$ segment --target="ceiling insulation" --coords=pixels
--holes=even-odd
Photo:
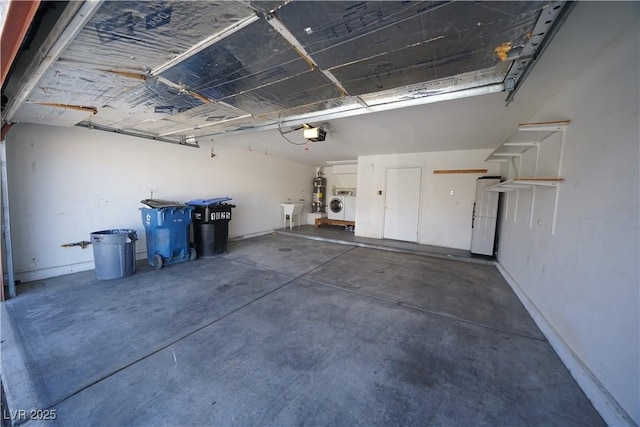
[[[22,122],[64,126],[78,125],[139,135],[163,141],[182,143],[195,137],[282,127],[434,101],[516,89],[567,6],[564,2],[521,2],[373,1],[351,2],[329,1],[217,1],[94,1],[90,13],[60,23],[68,37],[47,41],[46,45],[58,48],[48,63],[41,57],[29,68],[41,70],[12,78],[21,82],[7,87],[29,88],[25,94],[2,89],[9,99],[2,123]]]

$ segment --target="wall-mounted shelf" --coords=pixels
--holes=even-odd
[[[517,130],[510,135],[487,157],[486,161],[510,162],[509,179],[485,190],[506,193],[507,200],[506,204],[509,205],[509,194],[515,191],[515,197],[513,218],[516,223],[518,202],[520,190],[527,190],[532,192],[530,217],[529,226],[533,226],[534,214],[537,188],[550,187],[556,190],[551,233],[555,234],[558,200],[558,186],[565,180],[560,177],[564,144],[564,131],[570,120],[520,124]],[[562,133],[557,166],[554,171],[554,177],[538,177],[541,145],[548,141],[550,137],[558,132]],[[533,168],[533,177],[520,177],[524,154],[532,148],[536,150]],[[505,208],[505,221],[508,213]]]
[[[558,121],[534,123],[526,123],[520,124],[517,130],[511,134],[487,157],[486,161],[511,161],[522,156],[525,152],[534,147],[537,147],[554,133],[563,131],[570,122],[568,121]]]
[[[526,189],[533,190],[536,186],[551,187],[556,187],[565,180],[561,178],[513,178],[505,181],[485,189],[488,191],[507,192],[522,189]]]
[[[456,170],[433,170],[433,174],[484,174],[488,173],[488,169],[460,169]]]

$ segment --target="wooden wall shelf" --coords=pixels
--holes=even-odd
[[[458,170],[435,170],[434,169],[433,174],[484,174],[488,173],[488,169],[460,169]]]

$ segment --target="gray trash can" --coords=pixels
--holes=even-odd
[[[137,234],[135,230],[125,229],[111,229],[91,233],[91,240],[93,247],[96,277],[99,280],[109,280],[129,276],[135,273],[135,243],[137,239]]]

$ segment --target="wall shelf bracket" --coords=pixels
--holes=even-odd
[[[503,182],[487,188],[487,191],[503,192],[508,194],[515,191],[516,195],[513,218],[515,223],[520,190],[531,191],[531,208],[529,218],[529,225],[533,228],[537,189],[554,188],[556,192],[555,197],[551,234],[555,234],[559,195],[559,184],[565,180],[560,177],[565,137],[565,129],[570,122],[569,120],[518,124],[518,129],[511,134],[487,157],[486,161],[510,161],[509,178]],[[555,177],[538,177],[541,145],[547,141],[550,136],[561,131],[560,152]],[[536,153],[533,177],[520,177],[523,157],[526,152],[535,147]],[[505,212],[505,221],[509,215]]]

